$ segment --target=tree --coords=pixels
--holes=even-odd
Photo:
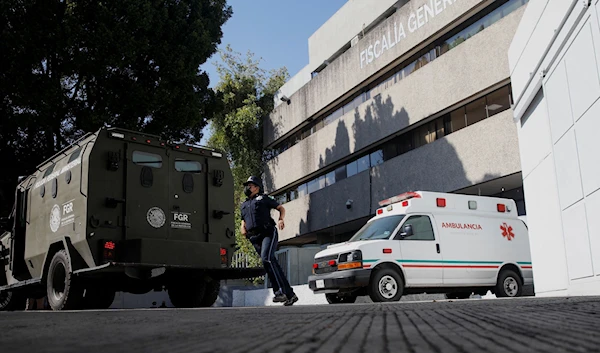
[[[183,142],[199,142],[208,118],[219,108],[216,93],[209,88],[208,75],[198,69],[215,52],[222,36],[221,27],[233,12],[224,0],[146,0],[124,1],[56,0],[0,0],[0,130],[0,153],[2,164],[13,167],[0,177],[0,206],[3,213],[10,209],[17,175],[30,174],[36,165],[85,133],[109,125],[143,131]]]
[[[289,77],[286,67],[267,72],[259,67],[260,60],[255,60],[253,53],[248,52],[244,59],[241,54],[236,52],[228,45],[221,53],[221,63],[217,63],[217,70],[221,79],[215,88],[222,100],[221,104],[222,110],[216,112],[211,120],[211,128],[212,134],[207,143],[211,146],[223,150],[229,160],[232,170],[235,188],[234,194],[235,210],[239,209],[240,202],[245,199],[242,183],[251,175],[259,176],[263,175],[264,165],[272,151],[263,148],[263,122],[274,109],[274,95]],[[241,222],[240,213],[236,211],[236,242],[240,251],[248,255],[251,259],[251,265],[258,265],[260,261],[250,243],[241,234],[239,230]]]

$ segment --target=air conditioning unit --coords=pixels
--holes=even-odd
[[[318,245],[306,245],[302,247],[285,247],[275,252],[276,257],[291,286],[298,285],[308,284],[308,276],[312,274],[312,265],[314,261],[314,255],[323,249]],[[272,288],[272,284],[267,280],[267,286]]]

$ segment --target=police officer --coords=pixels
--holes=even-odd
[[[279,228],[283,231],[284,225],[285,209],[276,201],[263,193],[262,188],[262,184],[259,178],[252,176],[244,183],[244,192],[247,197],[246,201],[242,203],[241,210],[241,215],[242,219],[241,230],[242,234],[248,238],[261,258],[269,279],[273,286],[274,297],[273,302],[283,302],[285,306],[293,305],[298,299],[286,278],[275,256],[275,252],[278,242],[278,233],[276,225],[270,214],[271,209],[277,209],[280,214],[278,224]]]

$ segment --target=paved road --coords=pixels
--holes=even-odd
[[[600,297],[579,297],[575,298],[531,298],[500,300],[477,300],[406,303],[248,308],[218,308],[182,310],[164,309],[73,312],[28,312],[0,313],[0,352],[8,352],[195,352],[367,352],[530,352],[535,351],[558,352],[600,351]]]

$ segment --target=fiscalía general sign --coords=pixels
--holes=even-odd
[[[388,28],[387,33],[384,33],[381,39],[377,39],[374,43],[370,43],[365,49],[360,52],[360,63],[361,69],[368,65],[399,43],[407,37],[406,28],[410,34],[424,26],[435,17],[442,13],[448,7],[453,5],[458,0],[430,0],[410,14],[404,21],[394,21],[393,28]]]

